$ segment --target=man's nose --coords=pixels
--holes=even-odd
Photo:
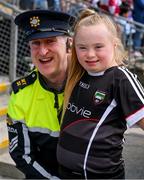
[[[41,56],[42,55],[46,55],[47,54],[49,50],[47,45],[43,44],[41,44],[39,51]]]

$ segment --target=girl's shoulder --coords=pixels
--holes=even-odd
[[[126,67],[124,66],[117,66],[119,67],[115,68],[114,77],[116,80],[130,82],[131,83],[137,81],[139,79],[138,76]]]
[[[124,79],[137,78],[137,75],[133,73],[125,66],[117,66],[113,67],[107,70],[106,73],[107,71],[106,76],[108,73],[112,73],[112,75],[113,75],[115,79]]]

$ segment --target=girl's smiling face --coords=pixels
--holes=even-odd
[[[113,66],[116,66],[117,64],[115,60],[114,55],[116,44],[116,42],[113,37],[110,33],[105,25],[101,23],[102,24],[83,26],[79,27],[75,36],[74,40],[77,57],[79,62],[84,69],[89,72],[99,72],[104,71],[109,68]]]

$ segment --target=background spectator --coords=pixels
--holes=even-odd
[[[47,0],[20,0],[19,7],[20,5],[20,9],[24,10],[39,9],[48,9],[48,7]]]
[[[47,0],[48,5],[48,9],[54,11],[61,11],[61,5],[60,0]]]
[[[33,9],[48,9],[48,7],[47,0],[33,0]]]
[[[87,7],[86,4],[85,4],[80,0],[73,0],[69,8],[68,13],[76,17],[78,17],[81,11],[85,9]]]
[[[124,19],[121,18],[117,19],[120,25],[121,25],[122,31],[122,39],[125,46],[126,47],[131,47],[133,44],[132,34],[135,33],[135,27],[126,20],[130,20],[133,21],[132,14],[131,6],[127,1],[123,1],[120,7],[120,11],[119,15],[122,17],[124,17]]]
[[[30,1],[26,0],[20,0],[19,4],[20,8],[20,9],[25,10],[29,10],[33,8],[33,0],[28,0]]]
[[[140,23],[144,24],[144,0],[134,0],[133,5],[133,17],[134,21],[136,21]],[[141,47],[142,43],[142,33],[140,29],[140,27],[136,26],[137,30],[136,28],[136,33],[135,31],[133,42],[134,42],[133,46],[134,44],[135,55],[138,56],[142,56],[142,54],[140,52]]]
[[[99,3],[99,7],[104,10],[113,15],[118,15],[120,11],[120,8],[119,7],[121,4],[122,3],[121,0],[100,0]]]

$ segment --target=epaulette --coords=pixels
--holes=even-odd
[[[15,94],[20,90],[18,89],[22,89],[29,85],[34,83],[37,78],[37,73],[38,72],[34,71],[32,73],[25,77],[18,79],[12,83],[12,88]]]

